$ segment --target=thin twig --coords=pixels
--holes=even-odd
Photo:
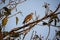
[[[20,13],[23,13],[21,12],[17,12],[17,13],[13,15],[8,17],[9,18],[10,18]]]
[[[48,34],[46,38],[46,40],[48,40],[48,38],[50,34],[50,25],[49,28]]]

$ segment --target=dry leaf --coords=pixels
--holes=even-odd
[[[2,21],[2,26],[5,26],[6,25],[8,20],[6,16]]]
[[[17,16],[16,19],[16,25],[17,25],[19,20]]]
[[[1,20],[3,16],[0,12],[0,18]]]

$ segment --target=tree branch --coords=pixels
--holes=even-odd
[[[40,23],[38,22],[42,21],[47,18],[54,15],[51,14],[47,16],[45,16],[41,19],[37,20],[33,22],[31,22],[27,24],[17,28],[12,29],[11,31],[16,31],[26,27],[30,25],[31,24]],[[55,14],[57,15],[60,14],[60,13]]]

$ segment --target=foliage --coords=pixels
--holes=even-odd
[[[8,20],[6,16],[2,21],[2,26],[5,26],[6,25]]]

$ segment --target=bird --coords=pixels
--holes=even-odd
[[[3,9],[7,12],[4,12],[4,15],[7,16],[11,15],[11,9],[6,8],[8,7],[3,7]]]
[[[31,20],[33,15],[33,13],[32,13],[28,15],[27,15],[24,20],[23,23],[24,24]]]

